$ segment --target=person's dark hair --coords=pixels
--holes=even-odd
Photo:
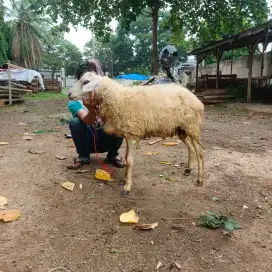
[[[81,78],[84,73],[89,72],[94,72],[99,75],[103,76],[104,74],[103,69],[102,71],[102,66],[99,60],[95,59],[91,59],[81,64],[77,70],[76,76],[78,80]]]

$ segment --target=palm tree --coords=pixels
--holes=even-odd
[[[3,2],[4,1],[0,0],[0,65],[6,62],[7,60],[7,45],[5,33],[4,24],[4,13]]]
[[[42,62],[42,52],[43,50],[41,42],[43,37],[43,32],[41,27],[44,23],[44,19],[38,16],[31,8],[31,4],[26,0],[10,0],[11,8],[5,7],[5,13],[7,20],[8,18],[7,24],[10,30],[10,53],[12,60],[16,62],[17,64],[25,67],[34,69],[40,67]]]

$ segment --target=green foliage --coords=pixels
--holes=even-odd
[[[145,14],[154,19],[149,21],[149,29],[141,28],[140,31],[143,37],[147,34],[153,22],[155,25],[151,32],[156,37],[157,30],[156,19],[159,11],[163,10],[167,7],[170,13],[163,26],[170,31],[172,42],[178,41],[182,43],[184,39],[183,29],[186,29],[187,36],[196,35],[192,44],[194,48],[208,43],[241,31],[253,25],[257,25],[267,20],[269,11],[266,0],[252,1],[254,0],[208,0],[198,1],[186,0],[182,1],[174,0],[147,0],[97,1],[93,0],[85,1],[72,0],[68,1],[42,0],[44,1],[31,0],[33,9],[41,13],[45,11],[55,22],[61,17],[64,26],[81,24],[95,32],[96,36],[108,41],[110,41],[111,33],[110,24],[113,18],[121,22],[121,26],[127,30],[131,27],[133,32],[133,24],[139,16]],[[141,44],[146,47],[145,49],[149,55],[152,47],[156,49],[157,44],[143,39]],[[153,66],[157,63],[157,53],[155,49],[153,56]],[[141,60],[146,62],[146,58]]]
[[[203,14],[201,23],[195,28],[192,26],[187,26],[189,33],[196,34],[193,38],[190,39],[190,44],[191,50],[231,36],[260,24],[268,20],[269,10],[266,0],[254,1],[241,1],[237,0],[235,1],[210,1],[210,7],[204,5],[199,11]],[[248,55],[248,51],[245,47],[240,49],[235,49],[233,53],[233,60]],[[212,55],[205,58],[205,64],[216,63],[216,58]],[[232,59],[232,52],[228,51],[223,54],[222,60],[228,60]]]
[[[43,67],[52,70],[52,76],[56,71],[62,69],[60,68],[65,68],[66,75],[75,76],[77,67],[82,60],[82,55],[79,49],[75,45],[68,41],[64,39],[63,33],[59,29],[54,27],[50,29],[45,33],[46,37],[46,42],[44,46]]]
[[[8,59],[7,56],[8,45],[7,44],[5,32],[4,17],[4,8],[2,4],[1,0],[0,1],[0,65],[7,62]]]
[[[31,9],[30,4],[28,0],[11,0],[11,9],[5,7],[5,14],[8,19],[6,23],[8,28],[7,39],[10,47],[9,52],[11,59],[19,65],[29,68],[37,68],[41,65],[42,61],[42,49],[43,31],[42,26],[47,19],[37,16],[36,12]]]
[[[150,74],[151,70],[152,56],[151,54],[152,50],[152,18],[147,15],[140,15],[137,20],[131,23],[128,30],[122,27],[122,22],[119,23],[115,33],[110,36],[109,42],[97,41],[95,43],[95,57],[101,61],[105,70],[111,74],[113,69],[114,75],[122,73],[131,73],[129,72],[144,74]],[[158,25],[158,49],[160,50],[167,44],[172,43],[172,36],[169,30],[164,28],[164,23],[167,17],[168,13],[164,12],[160,12],[160,14]],[[186,60],[186,49],[183,44],[176,41],[174,43],[177,47],[179,54],[179,60]],[[92,40],[85,45],[84,57],[88,57],[93,57]]]

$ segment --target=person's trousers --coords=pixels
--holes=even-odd
[[[98,153],[108,152],[107,156],[109,159],[115,157],[119,154],[119,150],[123,142],[123,138],[114,136],[115,135],[110,135],[105,133],[102,127],[96,129],[96,133],[94,134],[94,128],[83,123],[78,117],[74,117],[70,122],[69,125],[71,132],[72,137],[78,154],[78,160],[81,161],[88,162],[90,158],[90,153],[95,153],[94,140],[94,135],[96,136],[96,148]]]

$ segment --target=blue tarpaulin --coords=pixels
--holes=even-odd
[[[117,79],[121,79],[136,80],[146,80],[150,77],[148,76],[141,75],[137,74],[127,74],[125,75],[120,75],[115,78]]]

